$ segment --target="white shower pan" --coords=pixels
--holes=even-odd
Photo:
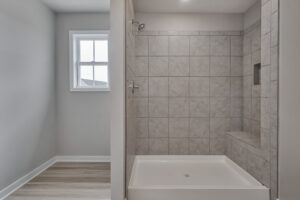
[[[269,200],[269,189],[264,186],[249,174],[225,156],[168,156],[136,156],[128,189],[128,196],[129,200]]]

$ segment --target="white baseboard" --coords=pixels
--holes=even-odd
[[[56,156],[56,162],[110,162],[110,156]]]
[[[0,192],[0,198],[1,200],[4,199],[20,188],[34,178],[40,174],[55,163],[56,161],[55,157],[47,161],[24,176],[20,178],[16,181],[2,190]]]
[[[110,162],[110,156],[55,156],[30,172],[13,183],[2,190],[0,192],[0,200],[2,200],[6,198],[14,192],[23,186],[37,176],[54,164],[57,162]]]

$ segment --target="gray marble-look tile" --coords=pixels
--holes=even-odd
[[[270,102],[270,98],[261,98],[260,100],[262,101],[257,102],[258,105],[262,105],[260,106],[261,110],[261,114],[266,114],[266,115],[270,114],[271,106]]]
[[[191,36],[190,39],[190,55],[193,56],[206,56],[210,55],[210,40],[209,36]]]
[[[252,88],[252,97],[257,98],[261,97],[261,85],[253,85]]]
[[[242,36],[231,36],[231,56],[242,56],[242,55],[243,49],[242,51],[243,41]]]
[[[268,65],[272,64],[271,63],[271,42],[270,33],[267,34],[262,37],[262,42],[261,57],[262,55],[261,59],[261,62],[263,66]]]
[[[209,55],[216,56],[229,56],[230,54],[230,37],[228,36],[211,36],[210,41],[211,39],[211,54]]]
[[[231,76],[242,76],[243,74],[243,57],[231,57],[231,67],[230,72],[231,70]]]
[[[242,117],[242,98],[240,97],[232,97],[231,100],[231,112],[230,116],[233,117]]]
[[[271,21],[272,7],[272,3],[273,2],[269,1],[267,3],[262,6],[262,12],[261,10],[262,16],[262,28],[261,32],[262,30],[262,35],[266,35],[266,34],[270,33],[271,29]]]
[[[270,129],[270,114],[262,113],[261,114],[261,127],[266,129]]]
[[[269,1],[271,0],[261,0],[261,5],[264,5]]]
[[[189,54],[189,37],[187,36],[170,36],[169,39],[169,55],[174,56],[188,56]]]
[[[251,97],[252,95],[252,88],[253,82],[251,74],[250,76],[244,76],[243,79],[243,97]]]
[[[210,64],[210,75],[213,76],[230,76],[230,57],[211,57]]]
[[[230,131],[230,118],[210,118],[210,137],[213,138],[223,138],[225,137],[226,133]]]
[[[163,137],[164,138],[168,137],[168,118],[149,118],[149,137],[152,138],[159,138]]]
[[[210,70],[210,62],[209,57],[190,57],[190,76],[209,76]]]
[[[261,150],[267,153],[267,155],[271,155],[269,154],[270,152],[270,130],[266,129],[262,129],[264,128],[260,129],[260,146]]]
[[[192,155],[208,155],[209,153],[209,139],[207,138],[193,138],[189,139],[189,153]]]
[[[149,80],[149,96],[152,97],[167,97],[168,95],[168,77],[150,77]]]
[[[190,116],[193,117],[209,117],[210,110],[209,107],[210,104],[209,97],[201,97],[197,98],[190,98],[189,107]]]
[[[250,38],[248,34],[246,34],[243,39],[243,55],[249,55],[251,52],[251,46],[252,48],[251,41],[251,36]]]
[[[227,134],[225,138],[225,155],[229,157],[231,160],[233,156],[232,155],[232,140],[231,136]]]
[[[188,98],[176,97],[170,97],[169,100],[169,116],[172,117],[188,117],[189,115],[189,103]]]
[[[271,97],[273,99],[277,99],[278,101],[278,91],[279,93],[278,89],[279,85],[278,86],[278,81],[274,81],[272,80],[270,84],[271,84],[270,98]]]
[[[147,138],[148,136],[148,118],[136,118],[136,132],[137,138]]]
[[[230,96],[230,77],[211,77],[210,80],[210,96],[217,97],[226,97]]]
[[[243,100],[243,117],[246,118],[251,118],[252,114],[251,115],[252,109],[252,98],[250,97],[244,97]]]
[[[243,80],[242,77],[231,77],[231,81],[230,79],[231,83],[230,82],[231,86],[231,90],[230,92],[232,97],[242,97],[243,93],[242,95]]]
[[[251,132],[254,136],[255,135],[259,136],[261,132],[260,121],[252,120],[251,121]]]
[[[169,96],[174,97],[183,97],[188,96],[189,92],[189,78],[187,77],[170,77],[169,80]]]
[[[210,128],[210,122],[209,118],[190,118],[189,123],[189,137],[196,138],[209,138]]]
[[[149,100],[149,116],[152,117],[168,117],[168,98],[166,97],[150,97]]]
[[[136,57],[135,68],[135,75],[138,76],[148,76],[148,57]]]
[[[169,145],[168,138],[150,138],[149,141],[149,154],[152,155],[164,155],[168,154],[168,147]]]
[[[168,56],[168,36],[149,36],[149,55],[152,56]]]
[[[214,97],[210,99],[210,113],[211,117],[230,117],[230,101],[231,101],[230,97]]]
[[[273,47],[271,50],[271,70],[270,72],[271,80],[274,81],[278,80],[278,70],[279,72],[278,65],[279,60],[278,55],[278,47]]]
[[[259,25],[256,29],[255,27],[255,29],[252,36],[252,46],[251,51],[252,53],[261,49],[261,29]]]
[[[210,153],[214,155],[224,155],[225,153],[225,139],[221,138],[214,138],[210,140]]]
[[[247,55],[243,57],[243,74],[244,76],[248,75],[252,75],[253,73],[252,62],[252,58],[251,54],[249,55]]]
[[[277,149],[278,147],[278,118],[277,114],[275,115],[271,115],[270,118],[270,145],[272,149]]]
[[[252,175],[259,181],[265,185],[268,186],[270,185],[270,167],[269,162],[268,162],[265,160],[252,153],[250,153],[248,154],[247,165],[247,171]]]
[[[169,60],[169,76],[188,76],[189,74],[189,58],[187,57],[170,57]]]
[[[135,91],[134,96],[139,97],[148,97],[148,77],[136,77],[135,80],[136,85],[137,85],[140,87],[136,90]]]
[[[270,151],[270,163],[271,177],[271,181],[273,182],[277,182],[278,180],[278,150],[277,148],[273,149],[273,147]]]
[[[238,118],[231,118],[231,122],[230,125],[231,123],[230,131],[242,131],[243,122],[242,117]]]
[[[185,138],[189,136],[189,118],[169,118],[169,137],[181,138]]]
[[[136,117],[148,117],[148,98],[135,98],[134,101],[135,101],[136,109]]]
[[[278,40],[279,38],[278,39],[279,28],[278,30],[279,25],[279,21],[278,12],[276,12],[272,14],[271,23],[271,46],[273,47],[278,45]]]
[[[251,125],[252,120],[245,118],[243,118],[243,131],[247,132],[252,133],[252,123]]]
[[[261,106],[261,98],[252,98],[252,119],[257,120],[257,121],[260,120]]]
[[[141,139],[137,139],[136,142],[136,154],[139,155],[148,155],[149,151],[149,139],[147,138],[139,138]]]
[[[273,13],[277,11],[278,11],[279,4],[279,0],[272,0],[272,13]]]
[[[235,162],[244,169],[247,169],[247,161],[248,151],[244,144],[236,140],[232,140],[231,146],[232,150],[232,160]]]
[[[271,85],[271,66],[265,66],[261,68],[261,97],[270,97]]]
[[[170,138],[169,141],[169,154],[174,155],[188,155],[189,153],[189,139],[187,138]]]
[[[136,56],[148,56],[148,37],[146,36],[136,36],[135,43]]]
[[[253,66],[255,64],[261,63],[261,51],[259,50],[252,53],[252,62]],[[253,69],[252,70],[253,72]]]
[[[189,82],[189,88],[190,96],[195,97],[202,97],[209,96],[210,91],[209,82],[209,78],[207,77],[190,77]]]
[[[168,57],[149,57],[149,76],[168,76]]]

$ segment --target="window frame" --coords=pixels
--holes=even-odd
[[[110,39],[110,32],[107,30],[80,31],[76,31],[72,30],[73,31],[69,31],[69,69],[70,91],[73,92],[107,92],[111,91],[110,78],[110,57],[109,53]],[[80,73],[79,68],[80,64],[82,64],[93,65],[93,71],[96,65],[102,66],[107,65],[108,87],[104,88],[95,86],[93,87],[80,87],[78,84]],[[82,39],[91,40],[98,40],[96,39],[103,40],[107,40],[108,42],[108,61],[106,62],[98,62],[94,61],[90,62],[80,62],[80,40],[84,40]],[[94,50],[94,55],[95,53],[95,48]],[[93,76],[95,75],[93,72]]]

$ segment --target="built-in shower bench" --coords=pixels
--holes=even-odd
[[[248,132],[240,131],[236,131],[234,132],[228,132],[227,134],[228,136],[233,138],[234,139],[241,141],[241,142],[252,146],[258,148],[260,147],[260,135],[252,134]]]

